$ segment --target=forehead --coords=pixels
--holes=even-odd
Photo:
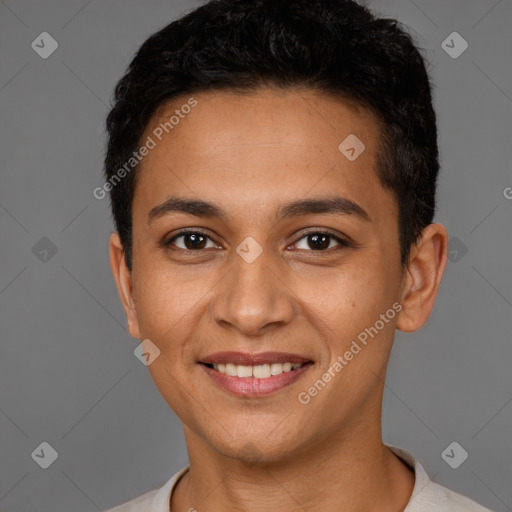
[[[204,142],[212,142],[201,153],[218,152],[227,147],[233,152],[235,144],[240,145],[240,153],[257,144],[270,150],[279,148],[283,145],[298,145],[305,149],[334,144],[334,149],[348,135],[357,135],[371,147],[377,142],[379,135],[378,123],[372,113],[351,101],[340,100],[319,91],[263,88],[255,92],[216,91],[197,93],[192,96],[182,96],[160,106],[149,123],[145,135],[151,135],[158,142],[181,144],[193,143],[197,138]],[[370,151],[365,155],[371,158]],[[189,107],[194,102],[194,107]]]
[[[204,92],[178,98],[160,107],[148,125],[142,140],[152,139],[155,145],[139,165],[139,176],[134,203],[151,208],[171,195],[207,197],[219,203],[228,203],[233,207],[249,205],[249,194],[254,208],[254,198],[258,199],[260,208],[280,202],[284,195],[297,198],[317,194],[324,195],[335,188],[346,197],[369,203],[369,193],[382,195],[382,201],[389,201],[390,193],[382,188],[376,174],[377,151],[379,138],[379,126],[373,115],[365,109],[312,90],[285,90],[263,89],[256,92],[241,94],[228,91]]]

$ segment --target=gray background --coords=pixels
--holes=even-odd
[[[101,169],[105,141],[104,122],[113,88],[138,47],[150,34],[200,3],[189,0],[135,2],[126,0],[16,1],[0,2],[0,117],[1,121],[0,256],[0,508],[3,512],[90,511],[106,509],[157,487],[188,462],[180,424],[153,384],[148,371],[132,353],[138,342],[127,334],[123,314],[108,264],[107,241],[112,228],[107,200],[94,199],[92,189],[102,185]],[[376,0],[368,4],[382,14],[405,22],[430,61],[438,119],[442,168],[437,219],[445,224],[451,234],[451,257],[433,314],[423,330],[410,336],[398,333],[388,375],[383,416],[385,441],[408,449],[423,463],[433,480],[464,494],[497,511],[512,510],[512,375],[510,371],[512,319],[512,198],[512,137],[512,5],[510,1]],[[468,451],[470,457],[456,470],[449,467],[440,454],[454,440]],[[42,31],[48,31],[60,46],[48,59],[42,59],[30,46]],[[30,455],[45,440],[58,452],[58,459],[47,469],[42,469]],[[455,30],[470,44],[467,50],[455,60],[440,45]]]

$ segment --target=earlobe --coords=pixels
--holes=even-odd
[[[123,308],[127,318],[129,334],[140,340],[140,333],[136,311],[135,303],[133,298],[132,279],[132,275],[126,264],[124,249],[118,233],[112,233],[110,237],[109,244],[110,265],[116,284]]]
[[[418,330],[424,325],[431,313],[434,303],[447,262],[448,250],[448,233],[442,224],[435,223],[428,226],[424,229],[420,238],[411,250],[409,262],[404,278],[401,294],[401,303],[403,308],[398,317],[397,324],[398,329],[405,332],[412,332]]]

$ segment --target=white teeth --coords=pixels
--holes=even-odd
[[[246,377],[267,378],[297,369],[301,367],[302,363],[279,363],[265,364],[253,366],[236,365],[231,363],[214,365],[212,367],[220,373],[230,376],[236,376],[244,378]]]
[[[257,378],[267,378],[271,376],[270,364],[263,364],[265,365],[261,365],[255,366],[253,367],[252,372],[253,376]]]
[[[231,364],[227,363],[229,364],[226,364],[226,374],[229,376],[237,376],[237,365]]]
[[[237,368],[237,373],[238,377],[251,377],[253,374],[253,367],[251,366],[244,366],[238,365]]]
[[[283,373],[283,365],[280,363],[273,363],[270,367],[271,376],[272,375],[278,375],[282,373]]]

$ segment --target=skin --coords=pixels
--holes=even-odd
[[[148,368],[162,396],[182,420],[191,468],[180,480],[171,498],[171,510],[238,511],[283,510],[333,511],[344,510],[395,512],[405,509],[414,486],[414,473],[381,443],[381,411],[386,368],[396,328],[409,333],[420,328],[429,318],[447,260],[447,232],[441,224],[429,224],[412,250],[407,269],[400,266],[398,210],[392,191],[382,187],[376,173],[377,123],[369,112],[315,91],[264,89],[252,93],[208,92],[193,95],[199,104],[143,159],[133,202],[133,269],[128,271],[118,234],[110,238],[111,264],[132,337],[152,340],[162,352]],[[222,351],[260,352],[275,351],[296,353],[315,363],[296,383],[263,398],[235,397],[214,384],[198,363],[204,355]],[[373,324],[397,301],[403,308],[306,406],[298,402],[298,393],[306,391],[346,352],[357,335]],[[368,213],[368,221],[354,214],[313,213],[280,219],[275,214],[278,207],[291,201],[335,196],[349,198]],[[171,196],[199,199],[214,203],[227,212],[224,220],[171,211],[148,222],[148,213]],[[367,148],[354,162],[345,158],[337,147],[350,134],[355,134]],[[183,235],[167,248],[163,245],[182,228],[198,228],[210,237],[199,250]],[[252,263],[247,263],[235,250],[247,236],[253,237],[264,250]],[[309,236],[325,228],[351,244],[347,247],[328,237],[328,248],[317,250]],[[165,105],[156,113],[143,139],[189,97]]]

